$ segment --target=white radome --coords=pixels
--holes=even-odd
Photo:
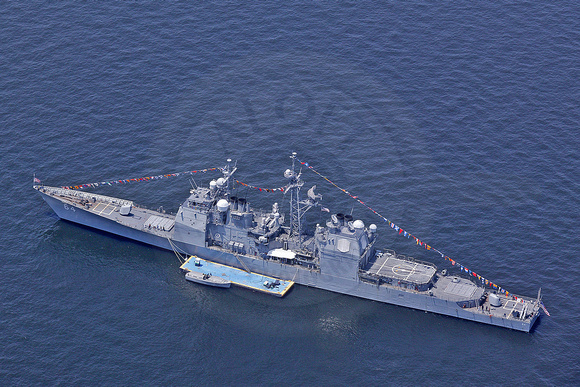
[[[223,212],[227,211],[229,207],[229,203],[228,201],[224,199],[220,199],[217,203],[217,207],[218,211]]]

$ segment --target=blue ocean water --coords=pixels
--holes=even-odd
[[[460,2],[436,4],[423,1],[373,3],[316,1],[296,4],[182,3],[4,3],[0,9],[0,131],[2,135],[0,212],[2,257],[0,275],[0,384],[290,384],[505,385],[527,384],[572,385],[580,381],[579,242],[580,11],[577,2]],[[382,214],[446,254],[516,294],[535,295],[541,286],[551,317],[543,316],[530,335],[297,286],[282,300],[239,289],[219,290],[186,283],[173,254],[60,221],[31,187],[33,172],[48,185],[66,185],[161,174],[223,165],[227,157],[237,160],[239,180],[265,187],[281,187],[291,151]],[[97,189],[99,193],[127,198],[148,206],[175,210],[188,193],[188,179],[172,179]],[[317,184],[326,206],[335,212],[351,211],[367,224],[381,219],[308,171],[303,172],[307,184]],[[379,245],[446,267],[443,259],[408,242],[382,224]],[[265,207],[285,199],[281,194],[248,192],[253,204]],[[209,176],[194,177],[199,184],[209,182]]]

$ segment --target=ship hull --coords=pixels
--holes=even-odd
[[[361,280],[356,276],[349,278],[333,276],[317,270],[311,270],[270,260],[233,253],[220,248],[194,245],[174,240],[170,241],[172,235],[159,236],[145,230],[138,230],[103,217],[88,210],[70,205],[50,195],[39,191],[45,201],[61,219],[72,222],[167,250],[173,250],[172,245],[185,252],[222,264],[286,280],[290,280],[302,285],[321,289],[342,294],[453,317],[525,332],[529,332],[535,324],[538,314],[527,320],[512,319],[507,316],[487,315],[462,308],[455,302],[434,297],[425,292],[420,292],[385,286],[379,286]]]

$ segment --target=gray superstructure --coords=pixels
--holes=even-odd
[[[236,168],[229,162],[222,170],[223,176],[210,182],[209,187],[194,187],[175,215],[143,208],[130,201],[81,191],[38,185],[33,186],[60,218],[169,250],[175,249],[218,263],[330,291],[503,327],[529,332],[540,313],[540,296],[533,298],[501,294],[459,275],[450,275],[433,264],[400,255],[391,250],[375,248],[377,228],[374,224],[366,227],[361,220],[354,220],[351,215],[332,214],[325,225],[318,225],[310,232],[305,232],[304,215],[310,209],[317,206],[321,196],[314,192],[315,186],[309,189],[305,199],[301,199],[300,193],[304,183],[294,167],[295,157],[293,153],[292,168],[285,171],[284,176],[288,181],[285,191],[290,200],[289,222],[276,202],[268,212],[252,209],[246,200],[235,196],[231,180]]]

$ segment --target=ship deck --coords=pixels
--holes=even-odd
[[[397,258],[394,254],[387,252],[384,253],[376,255],[369,263],[365,269],[369,274],[420,284],[428,283],[434,275],[436,271],[436,267],[418,262]]]

